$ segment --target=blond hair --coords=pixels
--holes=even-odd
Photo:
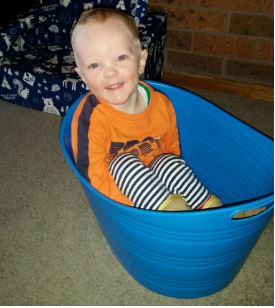
[[[116,18],[123,22],[125,25],[129,30],[132,36],[133,41],[138,49],[141,50],[141,42],[140,42],[138,29],[136,24],[134,18],[133,18],[122,11],[117,9],[107,8],[93,8],[86,10],[82,13],[77,21],[73,26],[71,30],[71,44],[74,49],[74,35],[75,31],[74,31],[78,26],[87,24],[88,22],[93,21],[100,23],[104,23],[104,22],[113,18]]]

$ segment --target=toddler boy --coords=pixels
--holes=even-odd
[[[82,175],[99,191],[117,202],[143,209],[171,211],[194,210],[221,206],[221,201],[209,191],[197,178],[185,161],[181,158],[175,112],[171,103],[165,95],[155,90],[146,83],[139,80],[139,76],[143,74],[147,57],[147,49],[142,50],[137,28],[134,19],[120,11],[113,9],[100,8],[84,11],[72,30],[71,40],[76,63],[76,71],[91,91],[83,97],[76,110],[72,122],[72,147],[76,164]]]

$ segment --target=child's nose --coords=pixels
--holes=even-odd
[[[109,65],[105,67],[104,70],[104,77],[112,77],[116,75],[117,74],[117,70],[114,65]]]

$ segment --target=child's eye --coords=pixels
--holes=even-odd
[[[126,55],[121,55],[118,57],[118,61],[123,61],[127,59],[129,57]]]
[[[95,69],[99,67],[99,64],[97,63],[93,63],[89,65],[89,69]]]

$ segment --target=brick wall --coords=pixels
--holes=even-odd
[[[272,86],[273,82],[273,0],[149,0],[150,9],[159,9],[165,11],[168,15],[168,25],[166,47],[166,54],[164,72],[175,72],[187,75],[211,77]]]

